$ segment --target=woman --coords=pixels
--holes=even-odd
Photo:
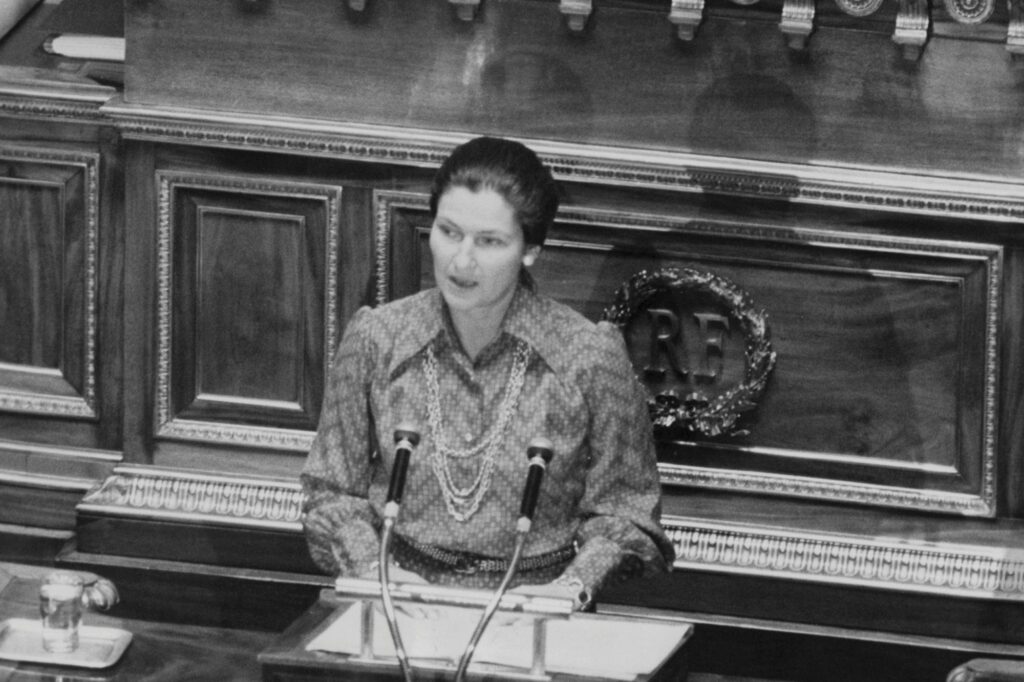
[[[555,444],[517,580],[527,592],[572,597],[581,609],[601,587],[619,578],[664,571],[672,562],[673,550],[659,525],[660,492],[649,418],[619,330],[609,323],[593,324],[569,308],[537,294],[528,271],[537,258],[558,206],[557,185],[533,152],[517,142],[480,137],[457,148],[438,171],[432,188],[430,244],[436,287],[373,309],[359,309],[348,325],[333,364],[318,433],[301,478],[307,496],[304,523],[312,557],[329,574],[375,576],[381,516],[392,463],[392,433],[400,422],[421,424],[421,440],[411,462],[394,542],[394,581],[421,580],[472,587],[496,587],[514,547],[515,522],[528,464],[526,446],[539,435]]]

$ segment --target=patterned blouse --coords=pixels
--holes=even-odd
[[[306,497],[304,525],[312,557],[327,574],[361,575],[371,569],[379,553],[379,532],[393,459],[394,428],[404,421],[420,425],[421,441],[412,456],[395,533],[419,545],[508,559],[514,548],[519,507],[528,467],[527,446],[537,435],[554,443],[554,455],[545,473],[533,524],[524,549],[524,559],[576,546],[577,554],[552,575],[539,572],[521,582],[547,582],[564,571],[565,578],[580,579],[592,593],[614,580],[666,571],[675,553],[659,524],[660,488],[650,423],[641,386],[634,375],[620,331],[609,323],[594,324],[571,309],[520,285],[506,314],[500,335],[472,362],[461,348],[439,290],[433,288],[373,309],[361,308],[350,321],[331,368],[319,429],[301,477]],[[430,454],[436,439],[429,425],[427,365],[428,347],[434,352],[443,437],[451,447],[467,449],[477,445],[497,420],[520,341],[530,350],[522,391],[491,472],[488,489],[475,513],[460,522],[449,511]],[[399,563],[434,582],[472,587],[494,587],[502,575],[483,580],[451,571],[433,572]],[[448,459],[454,484],[464,488],[479,475],[480,456]]]

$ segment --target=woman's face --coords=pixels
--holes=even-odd
[[[513,209],[501,195],[486,187],[476,192],[458,185],[445,191],[438,200],[436,216],[432,226],[429,239],[436,282],[453,315],[466,314],[489,316],[499,322],[515,291],[521,266],[532,264],[540,249],[536,246],[527,246]]]

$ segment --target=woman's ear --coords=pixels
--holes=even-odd
[[[525,267],[531,267],[539,255],[542,247],[534,245],[527,248],[522,258],[522,262]]]

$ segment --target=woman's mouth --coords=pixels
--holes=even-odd
[[[476,286],[476,281],[471,279],[455,276],[451,276],[451,274],[448,278],[450,282],[454,285],[459,288],[466,289]]]

